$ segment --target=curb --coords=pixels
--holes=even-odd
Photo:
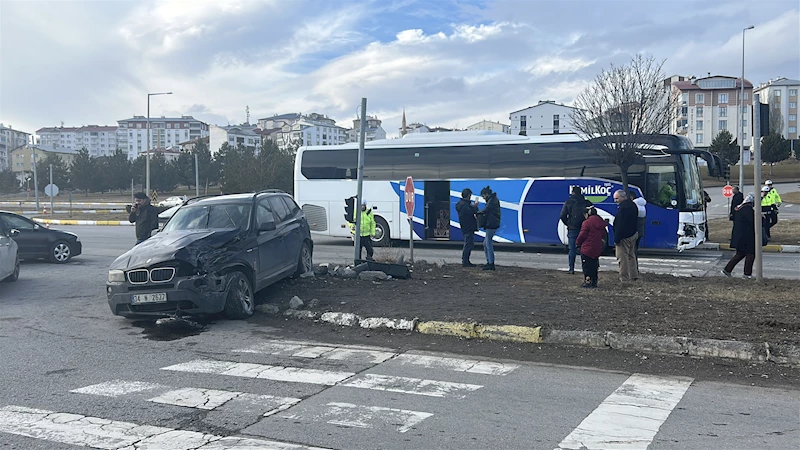
[[[127,221],[104,221],[78,220],[62,219],[64,220],[56,219],[46,219],[34,218],[33,220],[36,222],[49,225],[81,225],[104,226],[132,226],[133,224]]]
[[[800,253],[800,245],[776,245],[772,244],[761,247],[763,252],[788,253]],[[729,244],[711,243],[703,243],[696,247],[697,249],[706,250],[732,250]]]
[[[597,348],[610,348],[623,351],[695,357],[711,357],[732,359],[753,362],[769,362],[800,367],[800,346],[782,344],[756,343],[717,339],[629,334],[610,332],[576,331],[512,325],[483,325],[476,323],[437,321],[419,322],[415,319],[364,318],[352,313],[331,312],[319,313],[307,310],[290,310],[283,312],[284,316],[330,323],[335,325],[376,329],[381,328],[417,332],[423,334],[524,343],[570,345]]]

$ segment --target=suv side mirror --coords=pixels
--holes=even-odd
[[[15,229],[11,229],[9,233],[9,236],[12,237],[18,236],[20,234],[19,230]]]
[[[272,231],[276,230],[276,225],[274,221],[269,221],[271,222],[266,222],[259,225],[258,230],[259,232]]]

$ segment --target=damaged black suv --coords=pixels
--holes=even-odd
[[[218,196],[188,201],[172,216],[161,231],[117,258],[111,265],[106,286],[109,304],[113,314],[127,317],[212,314],[222,312],[229,318],[242,319],[253,314],[255,301],[254,293],[284,278],[312,270],[313,243],[305,216],[289,194],[271,190],[255,193]]]

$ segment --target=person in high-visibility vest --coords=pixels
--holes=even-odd
[[[366,200],[363,200],[361,207],[361,221],[360,236],[361,234],[359,253],[359,259],[360,257],[362,248],[366,248],[367,254],[366,261],[372,261],[374,250],[372,244],[372,237],[374,237],[376,233],[376,223],[371,208],[368,208]],[[355,235],[356,221],[355,213],[353,215],[352,220],[349,224],[351,234]]]
[[[777,206],[775,206],[773,198],[769,194],[771,189],[767,186],[763,186],[761,189],[761,205],[763,218],[762,222],[767,239],[771,239],[770,229],[777,221]]]
[[[776,188],[774,188],[772,180],[766,180],[765,185],[770,189],[767,195],[768,196],[773,207],[773,214],[769,217],[770,221],[770,227],[774,226],[778,221],[778,213],[781,206],[782,202],[781,198]]]

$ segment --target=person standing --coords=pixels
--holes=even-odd
[[[636,206],[624,190],[617,190],[613,195],[615,203],[619,205],[616,213],[613,226],[616,255],[619,266],[619,275],[621,281],[637,280],[639,275],[638,272],[638,264],[635,250],[637,235],[637,222],[638,210]]]
[[[771,227],[777,223],[777,207],[774,203],[774,198],[768,194],[770,194],[770,188],[766,185],[761,188],[761,199],[762,213],[764,217],[763,223],[766,236],[768,240],[771,239]]]
[[[772,207],[772,213],[769,217],[769,226],[770,228],[777,224],[778,220],[778,213],[781,206],[782,202],[781,198],[776,188],[773,187],[773,182],[770,180],[766,180],[765,185],[769,190],[767,196]]]
[[[361,222],[360,235],[359,260],[361,256],[362,249],[366,248],[367,257],[366,258],[367,261],[373,261],[373,255],[374,251],[372,243],[372,239],[375,235],[376,231],[376,223],[371,209],[367,207],[367,203],[365,199],[361,205]],[[350,224],[351,233],[355,236],[356,218],[354,213],[353,220]]]
[[[493,238],[500,226],[501,212],[500,203],[496,193],[494,193],[488,185],[481,190],[481,195],[486,202],[486,206],[477,213],[481,218],[485,232],[485,236],[483,244],[487,263],[482,270],[495,270],[495,258],[493,246]]]
[[[744,197],[740,190],[738,186],[733,186],[733,196],[731,200],[730,208],[729,213],[729,220],[732,221],[734,220],[734,216],[735,208],[743,203]]]
[[[592,205],[582,194],[580,186],[572,186],[571,195],[563,205],[560,215],[560,219],[563,224],[567,226],[568,234],[568,245],[569,249],[568,258],[568,262],[569,266],[568,271],[569,274],[574,274],[574,269],[576,257],[578,252],[577,249],[576,240],[581,230],[581,227],[585,217],[586,208]]]
[[[741,204],[734,208],[734,222],[730,246],[737,251],[721,272],[727,277],[731,277],[733,269],[743,259],[745,260],[744,273],[744,278],[748,279],[752,277],[752,271],[755,258],[755,229],[754,195],[750,192],[745,198]]]
[[[477,221],[475,216],[478,211],[477,202],[471,202],[472,191],[468,187],[462,191],[461,199],[457,203],[455,207],[457,212],[461,230],[464,237],[464,242],[462,250],[462,267],[476,267],[470,261],[471,252],[474,246],[474,233],[478,230]]]
[[[136,245],[150,238],[152,231],[159,228],[158,218],[159,210],[151,204],[150,200],[144,192],[139,192],[134,195],[134,204],[127,208],[129,213],[129,222],[135,224]]]
[[[598,215],[595,207],[588,207],[585,212],[585,219],[582,224],[582,227],[576,241],[580,248],[583,276],[584,274],[584,282],[581,287],[588,288],[596,288],[598,280],[599,258],[604,247],[603,240],[606,235],[606,222]]]

